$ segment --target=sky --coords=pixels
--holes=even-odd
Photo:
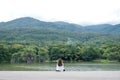
[[[56,21],[62,21],[79,24],[83,25],[96,24],[116,24],[120,23],[120,0],[0,0],[0,22],[4,22],[12,20],[17,18],[24,17],[32,17],[43,21],[47,21],[51,22]]]

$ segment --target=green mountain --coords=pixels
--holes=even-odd
[[[93,25],[87,26],[83,26],[76,24],[69,23],[65,22],[57,21],[59,22],[48,22],[42,21],[29,17],[22,17],[24,18],[20,18],[6,22],[1,22],[0,25],[0,41],[5,41],[18,42],[22,41],[23,42],[35,42],[33,43],[42,42],[40,43],[48,41],[55,42],[59,42],[57,41],[64,42],[68,42],[75,43],[86,44],[101,43],[113,41],[120,41],[120,24],[114,25],[107,24]]]
[[[120,24],[114,25],[106,24],[92,25],[84,26],[84,27],[80,25],[71,23],[63,22],[59,21],[55,22],[48,22],[42,21],[29,17],[22,17],[24,18],[20,18],[6,22],[2,22],[0,23],[0,27],[6,27],[11,28],[9,27],[14,28],[12,27],[17,28],[23,27],[22,28],[28,27],[32,28],[30,27],[34,28],[32,27],[48,28],[61,30],[78,32],[97,32],[112,33],[110,32],[120,34]]]
[[[94,25],[86,26],[85,29],[86,32],[98,32],[103,33],[116,34],[120,34],[120,24],[115,25],[105,24],[102,24],[98,25]]]
[[[16,28],[14,27],[18,28],[23,27],[21,28],[28,27],[30,28],[33,27],[31,28],[36,27],[45,28],[58,29],[62,30],[77,31],[78,30],[77,26],[80,26],[76,24],[72,24],[64,22],[46,22],[42,21],[29,17],[22,17],[24,18],[19,18],[11,21],[5,22],[0,23],[0,27],[10,27],[14,28],[12,27]]]

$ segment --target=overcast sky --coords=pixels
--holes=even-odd
[[[48,21],[63,21],[75,23],[84,25],[91,24],[97,24],[106,23],[115,24],[120,23],[120,0],[0,0],[0,22],[5,21],[7,21],[22,17],[26,17],[27,16],[39,19],[39,20]]]

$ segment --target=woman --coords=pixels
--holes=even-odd
[[[65,71],[63,62],[61,58],[59,58],[56,66],[56,71],[63,72],[61,71]]]

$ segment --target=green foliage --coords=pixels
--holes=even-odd
[[[92,47],[86,47],[82,49],[82,52],[81,56],[84,61],[91,61],[96,59],[100,57],[100,54],[98,50]]]
[[[9,62],[11,61],[13,63],[35,63],[35,62],[39,63],[47,61],[52,61],[57,60],[60,56],[63,60],[68,61],[81,61],[79,60],[88,61],[103,59],[110,60],[115,60],[120,61],[120,43],[114,43],[104,44],[98,47],[99,46],[87,46],[81,45],[77,44],[79,45],[67,44],[61,43],[57,43],[41,46],[34,45],[28,44],[29,45],[17,43],[2,43],[1,41],[0,46],[0,63],[5,62]]]
[[[48,53],[49,53],[48,49],[44,48],[39,48],[38,55],[37,54],[39,64],[41,62],[45,62],[43,61],[49,60],[49,56]]]
[[[3,62],[10,62],[11,57],[11,53],[10,55],[9,50],[7,46],[5,45],[1,45],[0,43],[0,63]]]
[[[91,61],[97,59],[115,60],[120,61],[120,25],[110,25],[106,24],[100,25],[94,25],[90,26],[82,27],[79,25],[62,22],[45,22],[37,20],[32,18],[26,17],[27,18],[22,18],[7,22],[1,23],[0,24],[0,63],[5,62],[22,63],[20,62],[29,63],[39,62],[37,63],[48,61],[52,61],[57,59],[60,57],[66,61],[81,61],[79,60],[87,61]]]

